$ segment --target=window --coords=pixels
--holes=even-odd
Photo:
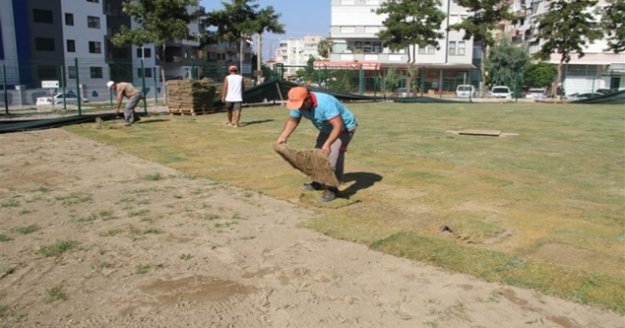
[[[449,41],[449,46],[448,51],[449,55],[456,55],[456,41]]]
[[[94,28],[99,29],[100,27],[100,21],[99,17],[91,16],[87,16],[88,26],[90,28]]]
[[[52,24],[53,22],[53,15],[51,10],[33,9],[33,21],[36,23],[45,23]]]
[[[93,78],[102,78],[103,76],[103,71],[102,67],[90,67],[90,77]]]
[[[66,46],[67,52],[75,52],[75,40],[71,40],[69,38],[66,42]]]
[[[56,80],[57,78],[57,67],[53,65],[39,65],[38,64],[37,69],[38,78],[42,80]]]
[[[458,41],[458,49],[457,54],[463,56],[465,55],[465,41]]]
[[[418,52],[420,54],[435,54],[436,50],[436,48],[430,45],[425,46],[427,47],[419,47]]]
[[[99,0],[87,0],[87,2],[98,3],[99,3]]]
[[[69,66],[67,67],[68,71],[68,79],[75,79],[77,75],[76,72],[76,66]]]
[[[139,58],[150,58],[151,56],[151,49],[149,48],[144,48],[138,47],[140,48],[137,48],[136,56]]]
[[[65,13],[65,25],[72,26],[74,26],[74,17],[72,13]]]
[[[55,47],[54,40],[53,38],[35,38],[35,49],[38,51],[55,51]]]
[[[101,42],[93,41],[89,41],[89,53],[101,53]]]
[[[144,68],[145,76],[147,78],[151,78],[152,76],[152,69],[150,68]],[[141,73],[141,68],[138,68],[137,70],[137,74],[139,78],[143,77]]]

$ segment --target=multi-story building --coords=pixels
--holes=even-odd
[[[439,49],[429,46],[422,48],[412,44],[409,49],[398,51],[392,51],[379,40],[377,33],[383,29],[383,22],[386,15],[379,15],[374,12],[384,0],[331,0],[331,17],[330,40],[333,44],[330,60],[316,63],[317,67],[351,69],[361,67],[366,70],[381,70],[394,69],[405,72],[409,66],[416,67],[425,87],[431,91],[453,90],[458,83],[472,83],[477,86],[478,81],[471,81],[471,71],[475,70],[473,49],[474,45],[473,40],[463,40],[464,31],[447,31],[447,27],[460,21],[468,15],[466,9],[457,5],[453,0],[443,1],[440,9],[446,14],[446,18],[441,27],[444,36],[439,42]],[[414,58],[408,55],[414,53]]]
[[[203,75],[218,81],[221,81],[228,73],[227,69],[229,65],[235,65],[240,67],[240,73],[245,76],[248,77],[252,76],[252,48],[248,42],[229,42],[224,41],[205,46],[202,50],[206,54],[202,55],[205,59],[202,67]]]
[[[288,78],[295,76],[296,71],[305,67],[312,56],[315,59],[319,58],[318,47],[319,42],[325,39],[321,36],[315,35],[306,36],[297,38],[290,38],[286,40],[281,40],[279,48],[276,51],[272,60],[276,63],[281,64],[284,68],[284,75]]]
[[[572,54],[570,62],[564,66],[563,87],[567,94],[592,92],[598,89],[625,89],[625,53],[618,54],[604,50],[608,48],[606,39],[600,39],[590,44],[583,49],[585,55],[580,58],[576,54]],[[530,55],[537,53],[543,43],[533,44],[537,27],[536,18],[549,11],[549,2],[544,0],[516,0],[512,7],[525,15],[525,19],[518,24],[516,34],[513,40],[527,46]],[[553,53],[547,62],[558,65],[561,59],[561,54]],[[600,0],[598,6],[606,6],[606,1]],[[589,12],[595,14],[595,8],[589,8]],[[601,17],[595,16],[598,22]]]
[[[162,65],[165,69],[166,78],[189,78],[193,66],[199,66],[202,59],[198,50],[199,42],[176,40],[168,43],[164,60],[158,60],[154,45],[148,44],[140,46],[131,45],[116,47],[112,45],[111,39],[123,25],[135,30],[141,27],[122,11],[123,0],[0,0],[0,64],[3,68],[8,89],[17,90],[36,89],[27,95],[20,92],[18,101],[9,101],[14,104],[31,104],[47,90],[42,90],[42,81],[58,81],[61,88],[64,80],[66,90],[79,91],[83,96],[93,100],[102,100],[109,99],[109,92],[105,85],[108,80],[129,81],[141,87],[146,78],[146,91],[157,90],[162,80],[158,74]],[[197,21],[189,24],[190,33],[199,33],[199,27]]]

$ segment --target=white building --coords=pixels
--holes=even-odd
[[[571,61],[564,67],[563,86],[566,94],[592,92],[598,89],[625,89],[625,53],[618,54],[606,51],[607,47],[607,39],[600,39],[590,44],[584,48],[585,55],[579,59],[577,54],[572,54]],[[518,27],[518,41],[528,43],[534,39],[537,27],[536,18],[549,10],[549,2],[542,0],[517,0],[512,7],[517,10],[525,12],[526,17]],[[554,53],[547,62],[558,65],[561,59],[560,54]],[[541,44],[528,46],[530,55],[539,51]],[[598,6],[606,6],[605,0],[600,0]],[[595,17],[599,21],[600,17]]]
[[[318,47],[319,42],[325,39],[321,36],[315,35],[311,35],[298,38],[290,38],[286,40],[281,40],[279,48],[276,50],[272,59],[277,63],[284,65],[284,69],[285,77],[294,77],[297,70],[302,69],[306,66],[310,57],[319,58]]]
[[[361,67],[367,70],[385,70],[391,68],[402,70],[407,70],[409,57],[408,52],[416,54],[412,61],[411,65],[419,68],[421,77],[428,82],[429,89],[437,90],[444,86],[439,82],[447,80],[444,87],[447,91],[455,88],[453,80],[457,85],[460,79],[465,79],[468,72],[475,69],[473,54],[473,40],[463,40],[464,31],[446,31],[447,27],[460,21],[468,15],[466,9],[457,5],[452,1],[443,1],[440,9],[448,16],[443,22],[440,29],[444,36],[439,41],[440,49],[430,46],[423,48],[412,46],[407,50],[393,52],[380,41],[376,34],[383,29],[384,15],[379,15],[374,12],[384,0],[331,0],[331,16],[330,41],[334,44],[329,62],[317,62],[316,66],[320,67],[349,69],[351,67]]]

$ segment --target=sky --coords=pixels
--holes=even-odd
[[[254,2],[260,5],[259,9],[263,9],[267,7],[272,6],[275,12],[280,13],[279,21],[284,25],[285,34],[277,35],[267,33],[263,34],[263,57],[268,58],[269,51],[277,48],[280,40],[292,37],[302,37],[306,35],[315,35],[328,36],[330,27],[330,4],[331,0],[258,0]],[[220,10],[224,8],[222,2],[230,3],[229,0],[200,0],[200,5],[206,8],[207,11]]]

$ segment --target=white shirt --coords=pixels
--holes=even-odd
[[[227,102],[243,102],[242,95],[242,86],[243,76],[236,74],[231,74],[226,77],[228,85],[225,100]]]

